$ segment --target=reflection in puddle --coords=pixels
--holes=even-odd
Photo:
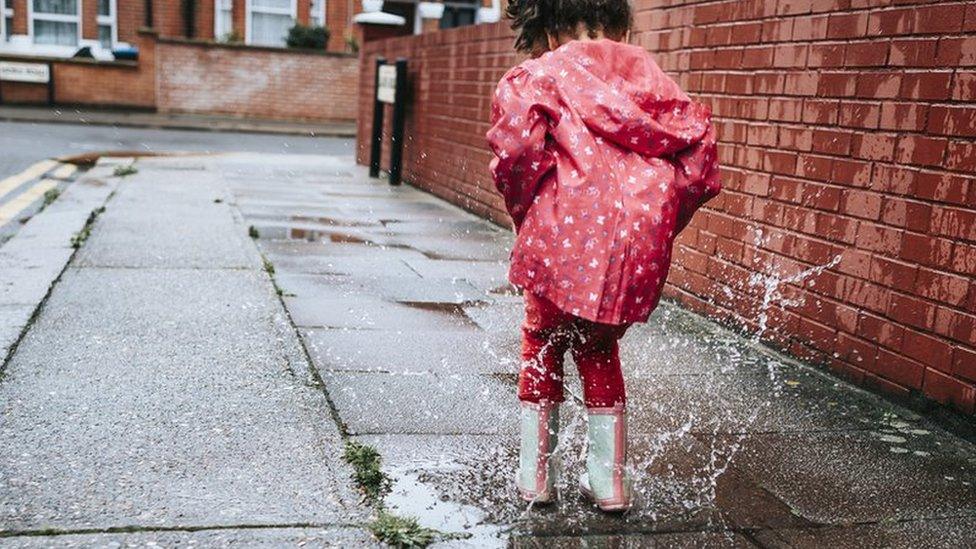
[[[485,512],[473,506],[455,503],[440,497],[435,489],[421,482],[420,477],[414,473],[406,470],[395,470],[390,472],[394,483],[391,491],[384,500],[386,506],[395,514],[415,517],[422,526],[435,529],[454,538],[450,540],[452,545],[471,547],[505,547],[504,527],[487,523]],[[446,463],[425,464],[424,471],[457,469],[457,465]]]

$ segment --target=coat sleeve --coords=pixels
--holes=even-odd
[[[494,156],[490,163],[490,171],[496,187],[503,196],[507,209],[513,220],[516,230],[520,228],[525,216],[535,197],[540,183],[544,177],[555,165],[554,155],[546,147],[549,124],[548,94],[542,87],[532,82],[531,74],[520,68],[516,68],[505,76],[498,85],[492,104],[491,127],[487,134],[487,139]]]
[[[677,218],[676,233],[685,228],[698,208],[719,193],[721,189],[718,166],[716,137],[714,127],[711,123],[710,116],[706,115],[707,127],[700,140],[673,155],[670,159],[675,168],[675,185],[679,198],[679,209]]]

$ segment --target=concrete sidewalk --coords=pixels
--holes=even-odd
[[[582,457],[582,410],[574,398],[564,406],[561,500],[550,508],[527,508],[514,491],[517,423],[515,389],[521,300],[504,281],[510,234],[413,188],[389,188],[344,157],[228,155],[140,159],[137,174],[119,181],[104,166],[74,186],[119,188],[66,268],[15,347],[0,384],[0,452],[0,545],[25,546],[164,543],[362,545],[372,543],[364,530],[375,508],[358,501],[340,456],[342,437],[378,448],[394,485],[383,503],[394,514],[417,516],[424,525],[452,535],[440,544],[455,546],[759,546],[958,547],[976,545],[976,447],[917,415],[779,355],[670,304],[662,305],[648,324],[632,329],[622,344],[631,405],[631,446],[638,501],[626,516],[602,516],[579,498],[574,488]],[[30,223],[50,219],[48,209]]]
[[[47,107],[2,105],[0,109],[0,121],[81,124],[120,127],[149,128],[228,132],[258,133],[328,137],[354,137],[356,130],[355,122],[344,123],[298,122],[240,118],[229,116],[163,113],[147,111],[99,109],[77,107]]]

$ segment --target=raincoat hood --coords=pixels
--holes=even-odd
[[[715,138],[708,107],[690,100],[642,48],[607,40],[573,41],[511,69],[499,83],[492,105],[492,126],[486,137],[495,156],[489,167],[517,231],[509,278],[513,284],[545,298],[572,315],[600,323],[619,324],[645,320],[657,303],[667,276],[674,236],[685,227],[698,207],[719,192]]]
[[[568,96],[568,103],[591,132],[609,140],[618,146],[643,155],[662,156],[673,154],[702,139],[707,128],[706,120],[710,114],[706,106],[691,101],[683,91],[665,74],[643,48],[605,39],[589,41],[570,41],[548,55],[574,67],[578,79],[587,93]],[[551,61],[543,57],[537,61],[541,65]],[[524,66],[531,71],[532,65],[530,61]]]

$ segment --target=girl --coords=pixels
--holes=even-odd
[[[580,489],[604,511],[628,510],[632,495],[626,467],[626,400],[617,344],[631,323],[645,321],[659,300],[668,270],[673,240],[699,206],[719,192],[715,138],[708,107],[690,100],[674,81],[664,74],[645,50],[625,43],[633,19],[627,0],[512,0],[506,10],[516,32],[516,50],[535,56],[509,71],[499,83],[493,101],[488,141],[495,156],[489,168],[517,230],[509,277],[512,283],[523,289],[526,310],[519,389],[521,405],[521,452],[517,485],[524,499],[547,503],[555,497],[555,459],[550,459],[557,442],[558,408],[563,399],[563,354],[571,350],[582,381],[587,415],[587,470],[580,480]]]

